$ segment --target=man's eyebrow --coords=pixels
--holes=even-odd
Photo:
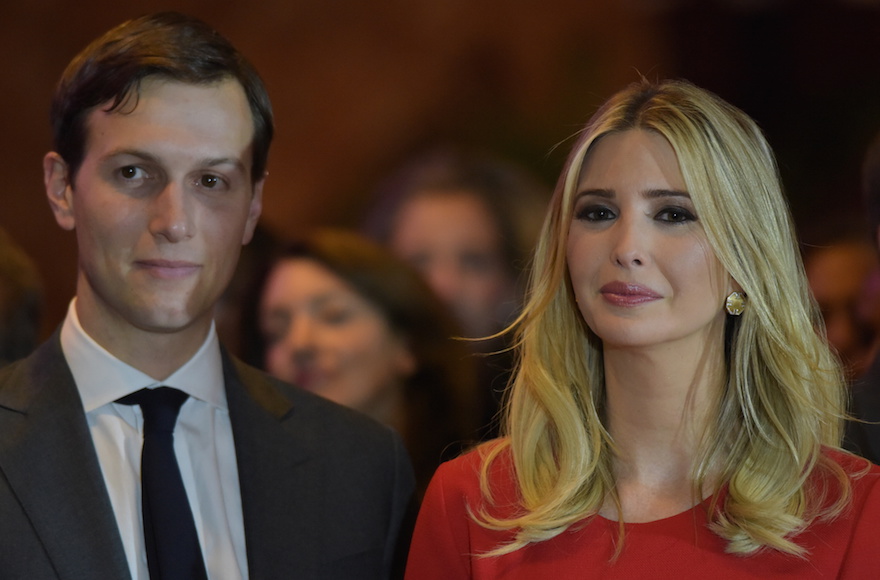
[[[213,157],[200,160],[196,165],[210,168],[222,165],[231,165],[242,172],[246,172],[246,166],[242,160],[234,157]],[[124,148],[112,151],[105,156],[105,159],[110,159],[121,156],[131,156],[146,161],[156,163],[161,162],[159,158],[152,154],[143,150]]]
[[[154,162],[158,160],[155,156],[145,151],[134,149],[129,149],[125,148],[111,151],[103,157],[106,159],[110,159],[122,156],[129,156],[138,158],[147,161]]]
[[[211,158],[203,160],[200,164],[209,167],[215,167],[221,165],[232,165],[237,169],[244,172],[247,169],[241,159],[229,157],[224,157],[222,158]]]

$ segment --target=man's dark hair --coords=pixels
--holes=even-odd
[[[118,109],[130,98],[137,98],[140,82],[147,77],[158,77],[180,82],[203,85],[234,79],[243,86],[252,114],[254,127],[251,178],[254,183],[263,177],[274,130],[271,104],[263,82],[254,68],[226,39],[201,20],[175,12],[161,12],[128,21],[112,29],[89,45],[71,61],[58,83],[51,107],[51,119],[54,137],[54,150],[67,162],[70,184],[74,181],[85,154],[87,133],[86,118],[95,107],[106,104],[108,112]]]

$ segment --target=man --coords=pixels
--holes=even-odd
[[[147,504],[163,507],[147,489],[149,469],[146,441],[152,438],[148,399],[131,399],[147,392],[182,392],[172,443],[187,522],[195,527],[197,572],[179,574],[183,578],[384,578],[393,573],[400,533],[413,488],[411,468],[396,434],[368,419],[282,383],[231,359],[218,344],[211,309],[232,275],[241,246],[249,241],[259,216],[272,123],[271,105],[258,75],[227,41],[198,20],[170,12],[129,21],[96,40],[71,62],[60,82],[52,106],[55,149],[44,158],[44,183],[58,225],[75,232],[79,250],[77,292],[61,329],[30,357],[0,371],[0,576],[7,578],[157,578],[168,557],[159,546],[166,532],[143,533],[159,525]]]

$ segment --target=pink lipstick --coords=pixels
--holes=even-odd
[[[615,281],[606,284],[600,288],[600,292],[605,300],[615,306],[628,307],[636,306],[662,298],[662,296],[650,289],[642,285]]]

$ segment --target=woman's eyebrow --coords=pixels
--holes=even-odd
[[[642,196],[650,199],[663,198],[683,198],[690,199],[689,193],[685,191],[670,189],[648,189],[642,193]],[[575,200],[586,196],[597,197],[607,199],[612,199],[616,196],[613,190],[605,188],[594,188],[583,190],[577,193]]]
[[[613,190],[600,188],[593,189],[589,189],[583,190],[577,193],[574,200],[587,196],[593,196],[608,199],[613,199],[615,196]]]
[[[647,198],[655,198],[678,197],[690,199],[690,195],[686,191],[665,189],[651,189],[644,192],[643,196]]]

